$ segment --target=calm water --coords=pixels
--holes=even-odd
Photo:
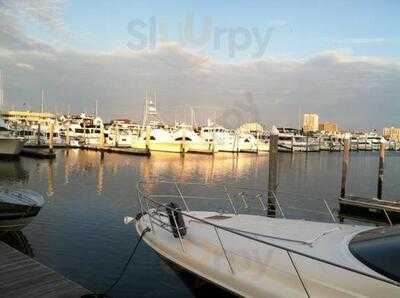
[[[36,160],[22,157],[19,161],[0,161],[0,184],[30,188],[46,195],[46,205],[32,224],[25,228],[22,235],[15,235],[26,249],[28,254],[33,255],[36,259],[93,291],[102,292],[117,277],[136,242],[137,236],[132,225],[123,225],[123,217],[127,215],[133,216],[139,211],[135,191],[137,182],[141,179],[155,176],[172,180],[207,182],[221,182],[247,186],[266,186],[268,167],[268,156],[219,154],[215,156],[191,155],[182,158],[177,154],[154,153],[151,158],[108,154],[101,160],[99,153],[74,149],[68,151],[58,150],[56,161]],[[341,153],[322,153],[298,154],[280,154],[280,170],[279,187],[282,197],[286,204],[291,204],[291,200],[307,205],[307,197],[325,198],[334,208],[339,187],[341,164]],[[133,261],[121,281],[110,295],[117,297],[135,296],[140,297],[185,297],[194,295],[186,283],[148,247],[142,244],[139,248]],[[374,196],[376,191],[378,156],[376,152],[351,153],[351,160],[348,192],[354,194]],[[385,163],[384,198],[400,200],[400,153],[387,152]]]

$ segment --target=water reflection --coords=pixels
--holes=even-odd
[[[217,286],[210,282],[205,280],[175,264],[169,261],[164,258],[160,258],[163,265],[164,264],[163,268],[167,268],[175,274],[182,281],[195,297],[225,297],[229,298],[238,297]]]
[[[265,162],[268,158],[267,156],[260,156],[248,154],[244,154],[240,155],[219,153],[215,155],[192,155],[188,154],[184,157],[177,157],[177,155],[165,153],[153,154],[149,160],[140,164],[140,169],[141,177],[159,177],[185,181],[202,180],[202,182],[209,183],[220,181],[222,177],[228,175],[236,179],[240,177],[244,177],[250,175],[257,176],[257,170],[252,172],[253,169],[258,168],[258,165]]]
[[[54,182],[54,168],[55,166],[53,160],[49,160],[48,163],[47,172],[48,182],[47,193],[46,193],[48,197],[52,197],[54,194],[55,189]]]
[[[0,163],[0,180],[2,184],[8,184],[12,182],[22,183],[27,182],[29,178],[29,174],[27,170],[24,169],[23,164],[19,159],[17,160],[1,160]]]
[[[33,250],[28,240],[22,231],[17,231],[15,232],[8,232],[0,233],[0,241],[4,241],[3,242],[17,250],[26,255],[33,258],[34,256]]]

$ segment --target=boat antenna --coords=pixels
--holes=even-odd
[[[95,103],[95,116],[97,119],[98,113],[98,100],[96,100]]]

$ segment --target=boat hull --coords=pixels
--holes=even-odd
[[[205,279],[235,294],[246,297],[308,297],[291,262],[295,262],[311,296],[316,297],[330,297],[377,296],[394,297],[400,294],[399,288],[328,265],[294,254],[288,257],[288,253],[284,250],[252,241],[213,227],[195,220],[186,220],[187,233],[182,240],[173,237],[170,232],[150,221],[150,217],[146,213],[136,223],[137,232],[141,234],[145,228],[152,227],[151,231],[143,236],[143,240],[154,250],[168,260]],[[366,227],[323,223],[310,223],[306,221],[279,219],[272,219],[263,217],[244,215],[221,215],[214,212],[190,212],[191,215],[209,221],[222,221],[217,224],[241,230],[248,229],[256,233],[271,233],[276,237],[286,237],[281,240],[267,240],[294,249],[300,249],[309,254],[313,252],[320,257],[321,249],[328,250],[332,262],[343,258],[348,266],[371,272],[356,260],[344,246],[340,246],[339,253],[332,243],[339,243],[348,241],[349,237],[370,228]],[[297,241],[312,242],[312,245],[295,243]],[[291,243],[283,239],[294,239]],[[311,225],[317,228],[310,231]]]
[[[17,231],[22,229],[26,226],[32,222],[32,221],[40,211],[41,207],[35,206],[27,206],[19,205],[4,203],[0,203],[0,231]]]
[[[15,157],[19,155],[22,149],[24,144],[24,140],[17,138],[0,138],[0,156],[11,157]]]

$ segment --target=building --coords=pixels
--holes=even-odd
[[[384,138],[388,140],[392,140],[398,142],[400,142],[400,128],[391,127],[387,128],[385,127],[383,130],[383,134]]]
[[[319,125],[319,131],[322,131],[328,134],[334,134],[338,132],[339,131],[338,126],[338,124],[333,122],[325,122],[320,124]]]
[[[51,122],[54,122],[57,118],[55,114],[49,113],[45,113],[26,111],[5,111],[7,112],[2,112],[1,115],[3,118],[5,122],[16,125],[22,124],[30,126],[38,125],[40,122],[40,125],[44,126],[48,126]]]
[[[303,115],[303,128],[304,132],[314,132],[318,131],[319,127],[319,116],[316,114],[312,113],[308,113]]]

